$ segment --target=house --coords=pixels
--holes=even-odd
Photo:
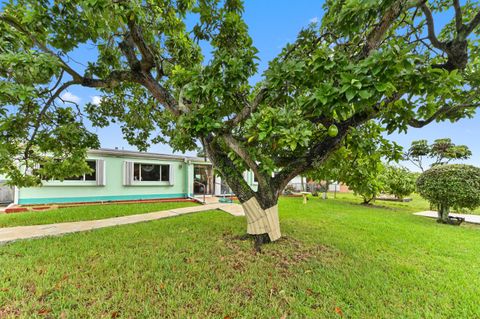
[[[221,177],[215,174],[211,163],[203,158],[197,157],[130,151],[114,149],[89,150],[87,162],[94,172],[78,177],[73,177],[60,181],[51,180],[43,182],[42,187],[18,188],[0,187],[0,195],[4,194],[5,202],[12,201],[16,204],[27,205],[62,203],[106,202],[113,201],[172,199],[179,199],[209,196],[234,195],[226,183],[222,181]],[[245,179],[252,189],[256,190],[258,184],[252,171],[247,171],[243,174]],[[297,176],[288,184],[296,190],[302,191],[306,185]],[[340,192],[340,185],[331,183],[330,187],[337,187]]]
[[[197,157],[183,156],[110,149],[89,150],[87,163],[95,172],[78,177],[67,178],[63,181],[44,181],[42,187],[20,188],[15,188],[14,202],[22,205],[39,204],[89,202],[100,202],[111,201],[189,198],[198,195],[212,195],[230,194],[231,190],[219,177],[215,177],[212,164],[204,159]],[[254,189],[255,184],[252,172],[245,172],[244,177]]]

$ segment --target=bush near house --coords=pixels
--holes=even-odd
[[[444,223],[451,223],[449,213],[451,208],[458,209],[463,208],[474,209],[480,205],[480,168],[469,165],[455,164],[453,165],[445,165],[433,167],[422,174],[417,181],[417,188],[420,195],[426,199],[433,205],[438,206],[438,221]]]

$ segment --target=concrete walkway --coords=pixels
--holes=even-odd
[[[238,204],[209,204],[211,205],[194,206],[149,213],[110,218],[97,220],[71,222],[52,224],[41,225],[23,226],[0,228],[0,244],[22,239],[35,238],[49,236],[55,236],[69,233],[85,231],[101,228],[115,226],[130,224],[148,221],[194,213],[212,210],[221,210],[235,216],[244,216],[244,212],[242,206]]]
[[[462,214],[451,213],[448,215],[455,217],[460,217],[465,218],[465,222],[477,224],[480,224],[480,215]],[[424,211],[420,212],[414,213],[414,215],[427,217],[436,218],[438,217],[438,213],[435,211]]]

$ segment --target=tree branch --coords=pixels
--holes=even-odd
[[[479,11],[472,20],[465,28],[466,32],[466,36],[467,36],[474,31],[474,30],[480,23],[480,11]]]
[[[141,84],[145,86],[159,103],[163,105],[171,112],[176,116],[180,116],[181,112],[178,107],[178,103],[168,90],[157,82],[153,76],[149,72],[143,74],[143,77],[139,80]]]
[[[264,176],[260,171],[260,167],[258,165],[251,157],[248,153],[242,146],[233,136],[229,135],[220,136],[231,150],[232,149],[247,165],[253,172],[256,177],[258,181],[260,186],[264,189],[268,189],[269,180],[268,176]]]
[[[390,27],[395,21],[398,17],[404,8],[408,8],[405,5],[405,1],[395,1],[388,9],[383,16],[380,21],[368,35],[360,58],[368,57],[372,51],[378,48],[384,38]]]
[[[211,134],[201,142],[205,147],[205,151],[215,167],[218,168],[224,179],[230,181],[229,187],[230,187],[242,202],[248,201],[250,198],[255,197],[255,194],[243,177],[241,170],[239,170],[233,162],[222,149],[218,142],[212,134]]]
[[[435,32],[434,21],[432,13],[430,9],[425,2],[420,3],[420,7],[425,16],[426,20],[428,33],[428,37],[430,41],[434,47],[443,51],[445,51],[445,43],[442,42],[437,39]]]
[[[40,111],[37,117],[36,121],[34,125],[33,131],[25,147],[24,154],[24,158],[27,159],[29,158],[29,153],[32,145],[37,134],[41,124],[42,124],[42,120],[49,108],[54,103],[55,99],[59,98],[60,94],[70,86],[76,83],[74,81],[69,81],[62,84],[51,96]]]
[[[232,119],[226,122],[226,125],[230,127],[235,127],[245,120],[247,118],[253,113],[254,113],[260,104],[262,103],[266,96],[268,90],[266,87],[262,87],[251,104],[247,102],[243,109]]]
[[[375,104],[371,110],[357,113],[348,119],[340,123],[336,123],[338,130],[338,134],[334,137],[327,136],[321,141],[314,144],[310,147],[310,151],[303,156],[298,157],[298,159],[282,170],[273,180],[279,191],[283,190],[290,180],[309,169],[313,167],[315,163],[322,163],[329,158],[329,156],[341,146],[341,143],[352,127],[356,127],[372,119],[382,111],[381,107],[386,107],[390,104],[396,101],[402,96],[399,92],[393,95],[393,96]]]
[[[459,111],[463,109],[480,107],[480,102],[476,103],[464,104],[462,104],[454,106],[446,105],[438,109],[433,115],[428,118],[424,120],[411,119],[409,122],[409,125],[416,128],[420,128],[425,126],[429,124],[443,115],[447,115],[452,112]]]
[[[29,38],[35,46],[37,46],[41,51],[54,57],[61,63],[63,69],[68,73],[76,80],[81,78],[80,74],[78,73],[72,68],[64,61],[53,51],[44,44],[37,39],[34,35],[27,30],[19,23],[12,17],[8,16],[4,14],[0,14],[0,21],[3,21]]]
[[[146,71],[147,72],[151,70],[155,65],[155,58],[150,47],[146,43],[141,29],[133,20],[129,20],[128,24],[130,31],[131,36],[133,41],[139,50],[142,56],[142,61],[140,62],[142,71]]]
[[[460,34],[463,30],[463,16],[461,7],[460,2],[459,0],[453,0],[453,5],[455,12],[455,22],[457,34]]]

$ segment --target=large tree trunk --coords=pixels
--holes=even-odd
[[[243,176],[243,172],[236,167],[234,163],[222,149],[215,140],[204,141],[209,158],[220,173],[229,186],[237,196],[243,206],[247,221],[247,233],[253,236],[257,248],[264,243],[278,240],[281,236],[280,226],[278,212],[278,197],[280,193],[278,185],[266,185],[267,187],[259,185],[258,190],[255,192],[246,181]]]
[[[251,235],[261,235],[268,234],[269,240],[272,241],[278,240],[281,236],[280,226],[278,212],[278,205],[276,204],[268,208],[264,209],[255,196],[242,203],[245,213],[247,220],[247,233]]]

